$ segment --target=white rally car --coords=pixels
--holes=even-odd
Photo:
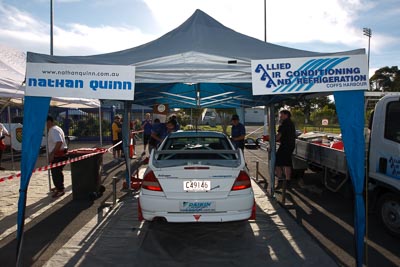
[[[142,189],[139,198],[139,218],[147,220],[165,220],[169,222],[220,222],[255,219],[255,206],[254,195],[251,185],[251,181],[245,163],[242,151],[234,148],[228,137],[224,133],[199,131],[174,132],[167,136],[158,149],[152,151],[149,161],[149,165],[143,177]]]

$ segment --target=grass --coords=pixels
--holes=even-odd
[[[328,126],[313,126],[307,125],[309,126],[303,126],[305,127],[298,129],[300,130],[308,132],[316,131],[329,133],[336,134],[340,134],[341,132],[340,126],[336,125]]]
[[[199,130],[204,131],[213,131],[222,132],[222,127],[221,125],[217,125],[214,127],[212,127],[208,125],[198,125]],[[189,130],[188,127],[184,126],[182,130]],[[229,125],[228,128],[229,130]]]
[[[306,125],[306,126],[297,127],[298,130],[309,132],[316,131],[329,133],[336,134],[340,134],[341,130],[339,125],[321,126]],[[222,132],[222,128],[221,125],[216,125],[216,127],[212,127],[208,125],[198,125],[199,129],[205,131],[215,131]],[[248,132],[246,138],[251,138],[256,139],[261,137],[262,135],[263,129],[261,125],[259,130],[253,133]],[[230,131],[230,126],[228,126],[228,130],[227,128],[228,134]],[[276,130],[279,129],[277,125]]]

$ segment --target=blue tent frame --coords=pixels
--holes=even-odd
[[[253,38],[238,33],[224,26],[198,9],[187,21],[177,28],[153,42],[131,49],[102,55],[82,57],[60,57],[31,53],[27,55],[28,62],[45,63],[122,65],[136,65],[135,103],[148,106],[157,103],[169,104],[171,108],[206,107],[227,108],[249,106],[269,105],[297,95],[252,96],[250,60],[255,59],[288,58],[294,57],[348,55],[353,54],[365,54],[365,49],[336,53],[318,53],[293,49],[262,42]],[[347,162],[355,193],[355,213],[354,217],[357,266],[362,266],[365,228],[365,213],[363,195],[365,171],[364,166],[364,91],[333,92],[336,104],[343,137]],[[25,112],[23,133],[20,194],[18,206],[17,253],[17,262],[21,254],[27,192],[32,171],[37,158],[43,129],[51,97],[34,97],[26,96],[24,103]],[[274,154],[271,158],[270,166],[274,166]],[[270,123],[274,126],[274,117],[270,116]],[[158,58],[161,64],[157,69],[156,65]],[[182,56],[186,60],[176,63]],[[273,134],[270,142],[274,143]]]

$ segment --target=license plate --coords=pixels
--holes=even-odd
[[[183,181],[183,190],[186,191],[209,191],[211,187],[211,181],[205,181],[192,180],[188,181]]]
[[[183,201],[181,202],[180,203],[180,211],[183,212],[212,212],[216,210],[216,202],[214,201],[203,201],[197,202],[187,201]]]

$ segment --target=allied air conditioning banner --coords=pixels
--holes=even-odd
[[[314,57],[293,58],[260,60],[251,60],[253,95],[270,95],[303,93],[328,92],[350,90],[367,90],[369,86],[368,63],[366,55],[348,55],[344,56]]]
[[[40,63],[27,63],[26,78],[26,95],[32,96],[65,97],[124,100],[134,100],[135,70],[135,66],[106,65],[61,64]]]

